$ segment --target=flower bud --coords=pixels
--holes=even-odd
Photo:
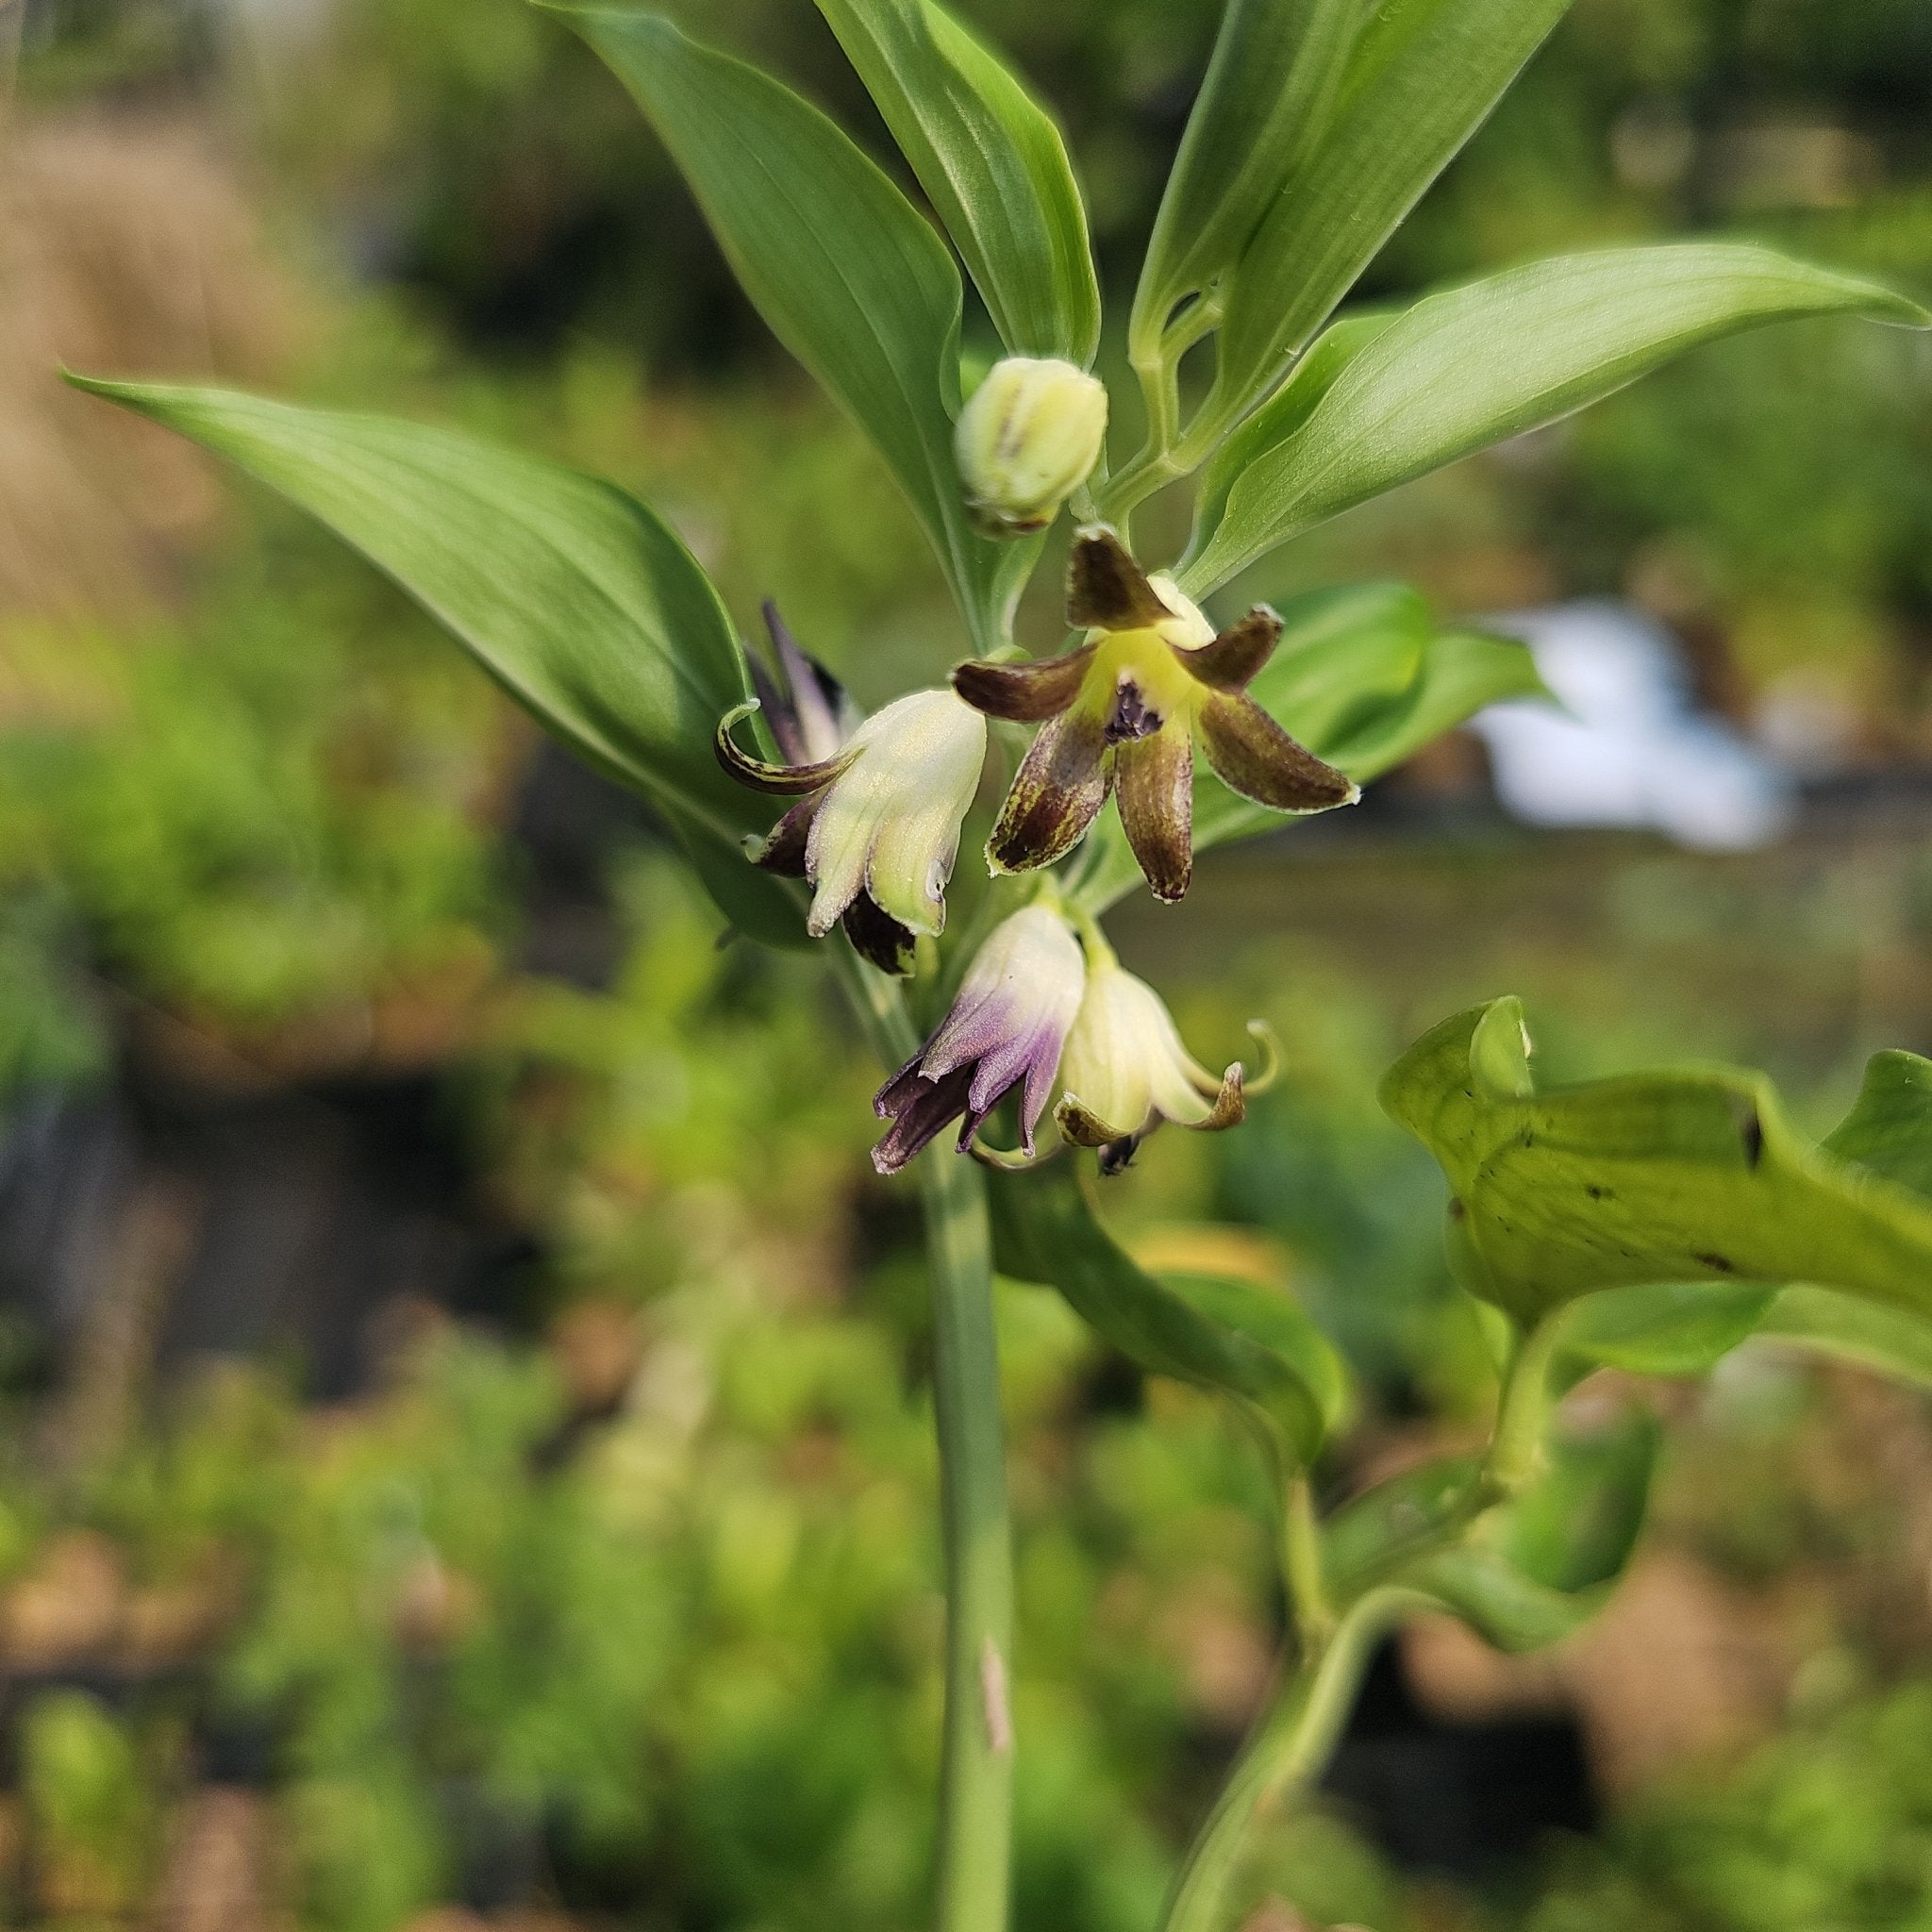
[[[956,454],[970,509],[978,526],[990,536],[1015,537],[1044,529],[1100,461],[1108,423],[1108,396],[1101,381],[1065,360],[1009,358],[998,363],[967,403],[957,425]]]

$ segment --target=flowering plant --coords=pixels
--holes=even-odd
[[[1586,1445],[1549,1438],[1555,1399],[1594,1363],[1683,1374],[1765,1327],[1896,1362],[1924,1361],[1932,1252],[1926,1063],[1884,1059],[1851,1120],[1821,1149],[1798,1141],[1760,1081],[1705,1071],[1539,1094],[1519,1014],[1507,1002],[1444,1023],[1396,1067],[1385,1097],[1451,1178],[1450,1251],[1492,1322],[1503,1389],[1488,1451],[1395,1477],[1318,1521],[1309,1473],[1349,1405],[1337,1354],[1288,1298],[1249,1282],[1148,1274],[1096,1219],[1091,1172],[1117,1175],[1155,1127],[1235,1128],[1257,1083],[1192,1058],[1156,990],[1120,967],[1100,921],[1141,879],[1166,903],[1186,897],[1197,851],[1357,799],[1359,788],[1488,702],[1540,689],[1522,646],[1435,622],[1408,592],[1343,590],[1215,619],[1204,608],[1247,567],[1316,524],[1441,464],[1583,407],[1689,346],[1764,322],[1833,312],[1921,326],[1924,312],[1887,289],[1737,242],[1602,249],[1494,274],[1402,308],[1337,313],[1354,282],[1565,11],[1565,0],[1233,0],[1167,187],[1122,336],[1131,399],[1094,375],[1105,318],[1078,186],[1054,121],[995,53],[935,0],[818,0],[924,194],[931,220],[841,129],[779,81],[645,11],[563,11],[629,88],[682,169],[755,306],[876,445],[930,537],[960,617],[923,688],[863,718],[768,606],[769,654],[746,649],[704,572],[661,518],[608,482],[439,429],[207,390],[75,379],[217,450],[322,519],[403,585],[562,741],[658,808],[734,930],[774,946],[824,945],[881,1057],[879,1171],[916,1170],[928,1216],[949,1601],[938,1922],[948,1932],[996,1932],[1008,1916],[1012,1625],[991,1271],[1050,1284],[1143,1368],[1222,1389],[1257,1425],[1277,1477],[1283,1576],[1295,1624],[1274,1699],[1180,1872],[1165,1923],[1193,1932],[1224,1924],[1239,1851],[1257,1812],[1318,1771],[1373,1640],[1413,1607],[1449,1607],[1502,1644],[1550,1641],[1594,1607],[1635,1537],[1653,1443],[1644,1424]],[[1022,646],[1015,610],[1066,515],[1066,641]],[[1191,478],[1192,528],[1181,556],[1157,559],[1136,545],[1138,507]],[[991,756],[1010,779],[972,847],[973,908],[949,932],[946,899]],[[962,265],[1004,355],[965,394]],[[1212,379],[1193,394],[1182,362],[1211,342]]]

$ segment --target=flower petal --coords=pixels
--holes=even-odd
[[[1241,692],[1273,656],[1283,630],[1279,616],[1267,607],[1257,607],[1233,625],[1217,635],[1211,642],[1194,649],[1176,649],[1175,657],[1193,677],[1203,684],[1226,692]]]
[[[1117,748],[1115,761],[1115,791],[1120,817],[1129,843],[1156,896],[1170,904],[1183,898],[1191,882],[1193,746],[1185,727],[1162,730]]]
[[[752,861],[761,869],[780,876],[802,878],[808,876],[808,855],[810,828],[824,796],[821,791],[790,807],[762,842],[750,852]]]
[[[961,663],[952,674],[953,686],[962,699],[986,715],[1013,722],[1039,723],[1064,710],[1073,703],[1097,648],[1091,643],[1057,658],[1021,664]]]
[[[1248,696],[1219,693],[1207,699],[1198,712],[1203,741],[1212,769],[1233,791],[1257,803],[1284,811],[1314,811],[1352,804],[1359,797],[1359,789],[1341,772],[1324,762],[1296,741]]]
[[[885,911],[868,892],[861,892],[846,910],[841,921],[847,938],[858,953],[883,973],[901,977],[912,970],[915,942],[915,934]]]
[[[1046,722],[1020,768],[987,846],[988,862],[996,874],[1026,871],[1056,862],[1080,841],[1103,805],[1111,780],[1111,758],[1102,722],[1075,709]]]
[[[803,650],[782,620],[774,600],[765,599],[762,611],[786,690],[782,696],[754,654],[748,653],[755,687],[763,704],[775,740],[788,763],[800,764],[831,758],[861,720],[841,686],[829,671]]]
[[[755,790],[776,795],[799,796],[821,789],[849,765],[857,753],[849,747],[832,758],[807,764],[775,764],[752,757],[738,746],[731,735],[735,726],[762,708],[756,699],[732,708],[720,722],[713,741],[720,762],[733,777]]]
[[[1072,1144],[1088,1148],[1101,1148],[1130,1137],[1128,1130],[1104,1121],[1075,1096],[1068,1095],[1061,1099],[1055,1111],[1056,1123],[1064,1140]]]
[[[896,1174],[965,1109],[972,1076],[970,1068],[962,1067],[936,1081],[922,1074],[916,1058],[881,1089],[874,1102],[875,1113],[893,1124],[873,1151],[874,1167],[883,1175]]]
[[[1074,627],[1119,631],[1149,628],[1173,619],[1174,614],[1114,531],[1098,525],[1081,529],[1074,541],[1069,564],[1067,617]]]

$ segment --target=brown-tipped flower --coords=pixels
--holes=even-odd
[[[797,800],[752,854],[755,863],[780,874],[805,878],[815,888],[807,929],[821,938],[841,921],[855,948],[885,972],[909,971],[916,935],[940,933],[945,921],[944,892],[957,855],[961,822],[977,788],[987,744],[984,720],[945,689],[912,693],[860,720],[833,680],[799,649],[770,604],[765,612],[784,681],[782,688],[753,659],[753,673],[760,702],[728,713],[716,733],[718,755],[727,770],[749,787]],[[741,750],[731,734],[738,723],[761,708],[786,762],[771,764]]]
[[[1060,1062],[1061,1098],[1055,1116],[1063,1137],[1073,1144],[1099,1149],[1102,1174],[1116,1174],[1129,1163],[1141,1141],[1164,1121],[1208,1132],[1238,1125],[1245,1116],[1242,1066],[1237,1061],[1218,1078],[1189,1056],[1166,1005],[1153,988],[1122,968],[1103,937],[1090,929],[1085,936],[1087,974],[1082,1001]]]
[[[1245,691],[1279,641],[1280,619],[1260,607],[1220,634],[1169,577],[1143,574],[1112,530],[1083,529],[1074,544],[1069,577],[1068,621],[1090,633],[1085,643],[1059,658],[1024,664],[967,663],[955,669],[953,686],[968,703],[991,717],[1041,725],[1007,798],[986,852],[996,874],[1052,864],[1079,843],[1108,796],[1115,795],[1130,845],[1156,895],[1171,903],[1184,896],[1191,875],[1193,766],[1196,742],[1218,776],[1241,796],[1286,813],[1324,810],[1356,802],[1358,787],[1293,740]]]

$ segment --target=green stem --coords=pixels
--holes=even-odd
[[[1374,1591],[1356,1602],[1324,1641],[1306,1646],[1296,1669],[1284,1675],[1269,1709],[1258,1722],[1178,1875],[1163,1923],[1164,1932],[1224,1932],[1229,1893],[1252,1826],[1318,1775],[1335,1746],[1375,1644],[1409,1604],[1405,1592]]]
[[[936,1426],[940,1452],[947,1607],[937,1918],[938,1932],[1006,1932],[1009,1905],[1012,1732],[1008,1698],[1013,1622],[1011,1544],[1004,1466],[1003,1427],[991,1293],[991,1257],[983,1173],[971,1161],[944,1146],[928,1151],[918,1162],[932,1280]],[[896,1068],[917,1050],[918,1041],[903,1001],[891,983],[841,947],[841,974],[883,1062]]]

